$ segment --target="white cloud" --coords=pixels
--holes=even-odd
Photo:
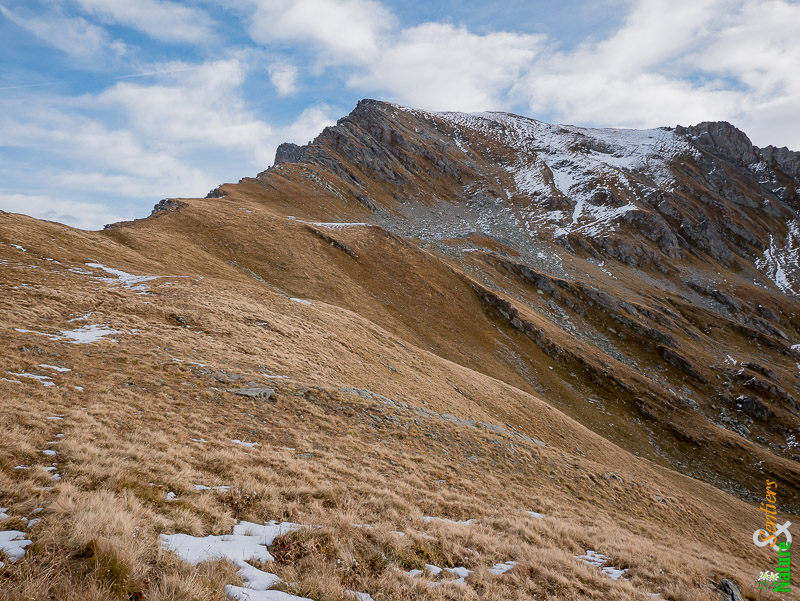
[[[261,161],[271,160],[268,144],[273,129],[249,111],[241,95],[240,87],[244,81],[248,67],[239,58],[205,62],[193,69],[186,69],[185,63],[177,62],[157,66],[166,74],[158,76],[156,84],[140,84],[127,81],[118,83],[91,100],[100,107],[124,115],[130,128],[139,136],[171,152],[191,149],[206,144],[217,149],[236,150],[249,153],[252,158]]]
[[[92,229],[119,219],[147,215],[153,204],[161,198],[202,196],[221,183],[257,173],[272,163],[276,146],[283,141],[306,143],[334,121],[330,107],[322,102],[308,107],[289,125],[277,129],[255,115],[243,98],[243,85],[253,66],[245,55],[193,65],[180,61],[139,66],[152,77],[121,81],[99,93],[74,97],[38,95],[0,98],[0,147],[30,151],[49,158],[46,177],[38,170],[26,171],[25,163],[0,164],[0,176],[7,184],[0,194],[0,208]],[[8,185],[12,172],[16,186]]]
[[[606,39],[587,43],[569,52],[553,52],[540,56],[514,90],[516,99],[527,104],[532,115],[545,114],[561,121],[591,125],[639,127],[695,123],[705,120],[728,120],[741,127],[760,145],[775,143],[800,148],[800,123],[796,118],[796,107],[800,105],[800,43],[796,25],[800,20],[800,5],[780,0],[705,0],[689,3],[677,3],[664,0],[638,0],[622,27]]]
[[[635,4],[622,27],[608,38],[584,44],[570,52],[555,52],[542,55],[514,90],[528,105],[532,113],[549,113],[561,120],[586,124],[649,127],[714,118],[715,114],[730,114],[736,103],[735,95],[715,85],[690,80],[687,65],[677,64],[687,52],[694,49],[717,14],[719,1],[705,0],[688,3],[676,3],[663,0],[641,0]]]
[[[292,65],[284,62],[278,61],[270,65],[267,69],[270,81],[276,89],[279,96],[289,96],[297,93],[297,79],[298,73],[296,68]]]
[[[120,40],[111,40],[107,32],[102,28],[90,23],[81,17],[68,17],[58,11],[46,13],[42,15],[32,16],[15,13],[0,4],[0,13],[16,25],[29,31],[50,45],[76,58],[87,59],[110,54],[115,57],[124,55],[126,50],[125,46]]]
[[[700,68],[740,81],[745,90],[736,119],[757,144],[789,145],[800,151],[800,123],[797,118],[797,108],[800,104],[800,39],[797,25],[800,21],[800,4],[781,1],[751,1],[742,2],[740,10],[728,12],[720,16],[720,27],[707,46],[690,58],[696,61]]]
[[[347,84],[355,89],[378,90],[388,93],[396,101],[425,109],[474,111],[504,108],[510,104],[507,93],[533,61],[542,40],[542,36],[501,32],[478,35],[470,32],[466,28],[437,23],[429,23],[403,30],[395,42],[373,58],[367,66],[350,77]]]
[[[112,173],[122,172],[141,177],[165,175],[183,166],[171,154],[158,149],[159,142],[155,139],[150,147],[140,142],[134,132],[126,129],[109,129],[100,119],[83,115],[76,110],[75,104],[56,96],[40,102],[5,102],[0,107],[0,146],[23,148],[60,157],[65,160],[83,165],[91,165],[93,169],[105,168]],[[90,96],[81,100],[85,104],[91,101]]]
[[[730,0],[694,0],[690,2],[676,2],[668,0],[637,0],[621,28],[608,38],[594,43],[584,44],[571,54],[571,58],[580,59],[585,66],[619,74],[636,75],[648,69],[660,66],[665,62],[685,54],[707,31],[719,14],[720,10],[731,5]]]
[[[212,38],[212,21],[207,14],[196,8],[165,0],[74,0],[83,10],[109,23],[114,23],[133,28],[161,41],[177,43],[201,43]]]
[[[294,0],[288,3],[284,0],[244,0],[253,10],[249,29],[251,37],[257,42],[265,44],[287,41],[294,43],[310,43],[318,52],[321,64],[360,63],[369,62],[380,46],[382,37],[394,24],[394,17],[381,3],[373,0]]]
[[[310,87],[300,76],[325,76],[320,93],[345,85],[361,94],[435,110],[513,110],[544,119],[587,125],[645,127],[725,119],[743,128],[758,145],[775,144],[800,149],[800,69],[800,40],[795,32],[800,21],[800,3],[783,0],[701,0],[679,3],[662,0],[625,0],[630,12],[615,32],[568,49],[559,48],[556,40],[533,34],[505,32],[476,33],[463,26],[432,22],[401,29],[389,9],[376,0],[213,0],[227,8],[244,9],[251,38],[268,47],[231,53],[222,47],[223,59],[196,62],[191,60],[131,65],[141,49],[112,40],[106,28],[58,8],[66,1],[81,7],[98,22],[127,25],[161,41],[202,42],[212,35],[212,20],[199,9],[165,0],[48,0],[45,10],[0,8],[1,15],[71,55],[77,64],[123,56],[137,74],[120,79],[102,91],[78,96],[48,95],[55,87],[42,87],[0,95],[0,145],[2,149],[0,207],[92,228],[131,214],[146,215],[155,201],[166,196],[200,196],[220,183],[260,171],[272,162],[276,145],[283,141],[306,144],[342,113],[321,102],[308,107],[292,122],[280,128],[264,120],[271,108],[246,101],[247,77],[266,71],[277,96],[297,96],[301,103]],[[203,45],[191,50],[219,53],[221,49]]]
[[[350,70],[329,72],[329,77],[344,77],[348,86],[363,93],[423,108],[446,110],[514,109],[542,118],[586,125],[640,127],[694,123],[704,120],[729,120],[744,128],[758,144],[777,143],[800,148],[800,124],[794,115],[800,102],[800,42],[796,25],[800,20],[800,4],[786,0],[701,0],[679,3],[669,0],[628,0],[629,11],[620,28],[602,39],[593,38],[569,50],[558,49],[558,41],[524,33],[495,32],[477,34],[464,27],[430,22],[401,30],[388,8],[373,0],[298,0],[289,4],[278,0],[227,0],[251,9],[250,32],[254,40],[265,45],[288,44],[301,51],[312,50],[318,69],[333,65],[344,66]],[[273,81],[280,94],[295,90],[296,80],[288,74],[284,82]]]
[[[305,145],[315,138],[324,128],[335,124],[336,118],[329,106],[325,104],[323,104],[306,107],[293,123],[279,131],[279,138],[281,142],[290,142],[301,145]]]
[[[800,79],[797,75],[797,66],[800,62],[800,42],[797,25],[800,21],[800,4],[773,0],[765,2],[750,1],[743,3],[740,10],[727,12],[719,16],[719,25],[707,45],[691,57],[703,69],[735,76],[751,87],[761,87],[764,94],[777,94],[786,89],[795,92],[800,88]]]
[[[46,179],[40,173],[16,174],[15,181],[26,181],[25,188],[19,183],[0,200],[0,209],[11,210],[24,206],[19,196],[9,196],[10,192],[30,194],[38,198],[57,198],[61,204],[73,202],[74,209],[52,208],[60,215],[72,214],[83,227],[87,222],[108,217],[92,217],[88,205],[77,202],[87,200],[111,207],[107,212],[118,215],[122,206],[138,215],[146,215],[154,202],[168,196],[204,196],[208,190],[225,181],[235,181],[244,175],[258,173],[272,162],[277,141],[272,127],[252,114],[243,99],[241,87],[247,68],[238,58],[203,63],[192,68],[183,63],[151,65],[149,71],[168,71],[149,84],[121,82],[102,92],[74,98],[55,96],[0,98],[0,146],[27,150],[47,157],[48,169]]]
[[[11,105],[7,102],[0,104],[0,146],[27,150],[47,158],[46,167],[28,168],[23,163],[4,167],[3,174],[7,189],[0,197],[0,209],[21,212],[83,227],[100,227],[123,216],[145,216],[155,201],[166,196],[200,196],[216,185],[215,170],[221,168],[217,165],[204,165],[194,152],[170,152],[157,140],[148,140],[146,136],[132,129],[111,129],[96,116],[88,117],[80,113],[76,104],[55,96],[45,102]],[[23,196],[29,196],[35,201],[26,210]]]
[[[0,209],[9,212],[25,214],[36,218],[59,222],[82,229],[100,229],[106,224],[122,220],[124,217],[119,214],[110,211],[108,207],[101,204],[67,200],[58,200],[48,196],[12,193],[6,193],[0,189]]]

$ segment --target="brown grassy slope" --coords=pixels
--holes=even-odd
[[[270,176],[270,188],[253,181],[223,188],[225,199],[187,200],[184,209],[112,229],[107,235],[176,273],[184,270],[239,281],[255,281],[288,295],[321,300],[351,310],[403,338],[442,357],[542,397],[578,421],[625,448],[725,488],[760,499],[763,480],[760,469],[786,486],[786,507],[800,507],[800,469],[798,465],[706,419],[683,404],[671,386],[685,376],[664,362],[655,349],[662,343],[619,325],[585,294],[573,295],[574,305],[589,313],[581,319],[586,331],[607,328],[628,334],[630,342],[616,342],[638,365],[626,365],[549,320],[543,303],[553,300],[551,294],[537,295],[531,283],[510,282],[505,267],[486,260],[475,277],[449,258],[434,255],[378,226],[333,229],[317,225],[304,211],[319,207],[316,219],[360,219],[358,208],[332,197],[329,191],[301,195],[296,207],[286,203],[287,195],[297,193],[293,181]],[[720,391],[720,375],[709,368],[725,358],[713,336],[697,335],[712,326],[722,328],[731,322],[705,311],[704,321],[688,333],[676,325],[671,330],[646,319],[636,321],[644,328],[668,332],[681,356],[691,357],[705,381],[687,380],[692,393],[706,408]],[[665,292],[657,299],[643,299],[637,276],[631,271],[613,291],[621,303],[656,306],[667,304],[690,315],[680,294]],[[541,336],[534,341],[483,299],[486,289],[509,301]],[[507,420],[527,432],[527,412],[499,407]],[[573,289],[586,291],[597,284],[586,277],[574,280]],[[670,382],[647,378],[642,371],[662,372],[666,369]],[[777,359],[785,372],[794,366],[790,357]],[[759,363],[774,364],[759,358],[761,349],[751,348]],[[776,408],[780,417],[791,422],[793,416]],[[748,391],[730,389],[731,398]],[[741,341],[737,348],[748,349],[749,341]],[[296,174],[300,167],[288,166]]]
[[[585,320],[579,327],[596,337],[615,330],[597,350],[615,358],[624,353],[629,365],[641,365],[658,392],[654,405],[662,409],[682,404],[693,408],[692,420],[659,425],[653,432],[678,430],[659,445],[674,446],[676,437],[693,445],[715,438],[713,423],[786,458],[800,459],[790,440],[796,429],[800,385],[791,342],[800,336],[799,312],[791,297],[780,293],[753,264],[774,237],[783,238],[798,198],[781,170],[771,174],[784,184],[786,194],[778,194],[734,156],[724,140],[672,157],[668,166],[674,186],[653,182],[651,169],[635,170],[621,178],[605,169],[588,172],[596,201],[608,207],[633,203],[637,208],[598,233],[574,231],[556,243],[541,211],[560,209],[570,215],[576,202],[550,186],[554,174],[538,161],[543,187],[532,193],[517,187],[507,166],[537,165],[537,154],[549,141],[529,138],[515,150],[513,140],[525,118],[467,119],[455,127],[450,117],[403,109],[386,103],[367,100],[297,154],[298,164],[283,163],[250,180],[220,188],[229,201],[247,199],[265,203],[282,213],[347,219],[352,214],[419,238],[428,249],[452,246],[437,239],[462,225],[503,237],[504,245],[525,255],[521,262],[537,264],[546,272],[565,270],[567,279],[592,284],[630,306],[640,303],[651,309],[666,300],[670,308],[654,319],[632,319],[637,328],[628,343],[612,320],[630,323],[630,314],[618,304],[605,318]],[[569,135],[572,154],[609,151],[590,135]],[[577,396],[564,386],[548,396],[573,400],[565,410],[586,413]],[[723,485],[739,468],[732,465],[721,479],[706,469],[692,473]],[[543,249],[560,268],[553,270],[535,259],[531,250]],[[747,144],[745,135],[727,124],[714,124],[730,138]],[[741,410],[739,399],[753,397],[760,406],[754,417]],[[679,368],[665,367],[664,354],[652,341],[665,342]],[[475,277],[491,286],[498,274],[481,270]],[[667,450],[665,457],[682,470],[680,454]],[[677,318],[677,337],[660,330]],[[513,227],[503,227],[506,210],[517,218]],[[596,269],[601,262],[624,277],[613,276]],[[733,369],[726,355],[749,367]],[[540,214],[521,231],[532,212]],[[626,399],[625,408],[629,412],[636,399]],[[563,304],[555,310],[569,312],[573,306]],[[462,254],[447,248],[447,258]],[[592,305],[592,299],[582,299],[579,306]]]
[[[3,436],[0,448],[0,505],[10,507],[8,527],[23,527],[21,517],[43,517],[30,531],[36,543],[23,562],[4,569],[0,599],[91,598],[222,599],[222,583],[236,581],[230,566],[214,565],[194,572],[157,547],[157,532],[225,533],[236,519],[290,519],[324,527],[289,537],[276,552],[275,571],[314,599],[344,599],[343,589],[369,590],[376,599],[521,599],[534,595],[553,598],[644,599],[647,591],[675,599],[711,598],[706,583],[727,575],[745,584],[770,565],[771,555],[755,549],[748,538],[761,521],[760,511],[711,487],[628,454],[530,394],[477,371],[442,358],[414,342],[415,331],[407,325],[407,338],[357,313],[313,298],[311,306],[294,302],[250,276],[243,276],[211,253],[178,257],[177,237],[163,239],[158,263],[99,235],[4,214],[2,240],[25,245],[28,253],[0,245],[3,325],[0,369],[11,382],[1,382]],[[475,568],[467,587],[430,588],[405,578],[392,569],[419,567],[426,562]],[[134,273],[175,276],[149,282],[146,295],[77,271],[90,259]],[[51,334],[88,322],[107,325],[120,332],[94,345],[77,345],[15,328]],[[630,568],[630,582],[612,581],[572,558],[590,548],[611,555],[614,566]],[[252,382],[276,387],[276,403],[247,401],[226,391]],[[429,525],[419,520],[422,515],[477,519],[473,526]],[[490,564],[514,558],[521,563],[504,578],[491,577],[484,571]],[[394,405],[346,392],[343,387],[370,389],[394,400]],[[7,373],[50,373],[57,389]],[[442,413],[503,426],[505,433],[448,419]],[[313,243],[318,237],[297,225],[285,234]],[[194,484],[232,486],[228,493],[197,492]],[[543,448],[513,434],[514,429],[549,443]],[[55,483],[43,467],[55,462],[63,479]],[[233,438],[261,443],[252,451],[230,443]],[[40,452],[55,440],[59,455],[51,459]],[[537,509],[548,517],[536,521],[518,512]],[[73,371],[53,374],[39,364],[59,365]],[[375,532],[352,528],[351,523],[372,523]],[[313,291],[283,284],[291,295]],[[68,322],[92,310],[89,321]],[[166,502],[167,491],[177,492],[178,501]],[[264,373],[287,375],[287,379],[266,379]],[[391,530],[407,531],[401,541]]]
[[[776,353],[751,335],[745,335],[735,320],[704,308],[673,292],[635,290],[639,275],[617,270],[619,284],[611,291],[613,301],[631,309],[613,312],[593,301],[586,291],[596,290],[592,266],[587,262],[587,276],[571,282],[550,278],[551,286],[545,292],[510,268],[514,262],[490,252],[472,252],[466,260],[443,257],[471,274],[494,277],[493,283],[534,327],[546,334],[538,345],[549,350],[556,371],[535,370],[531,377],[542,397],[596,432],[634,452],[666,460],[675,468],[720,486],[744,485],[761,497],[760,461],[779,460],[770,470],[793,494],[797,487],[794,449],[782,445],[780,454],[769,451],[767,440],[783,441],[777,434],[798,420],[792,406],[782,401],[772,406],[769,420],[750,420],[750,441],[718,422],[718,405],[734,406],[737,395],[762,395],[767,373],[771,384],[796,382],[797,366],[791,354]],[[664,344],[695,364],[691,375],[665,362],[658,350]],[[744,296],[765,302],[763,292],[748,291]],[[601,347],[613,346],[624,360],[606,354]],[[738,359],[740,366],[730,364],[730,353]],[[742,470],[743,465],[757,468]]]

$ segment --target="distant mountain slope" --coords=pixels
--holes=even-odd
[[[442,355],[538,394],[613,441],[724,487],[761,489],[759,470],[741,470],[752,456],[791,459],[790,468],[774,469],[776,477],[797,473],[800,316],[797,302],[798,153],[774,148],[759,149],[729,123],[706,123],[686,128],[637,131],[556,126],[504,113],[433,113],[367,100],[307,146],[281,145],[274,166],[257,177],[215,190],[224,208],[247,198],[301,223],[321,241],[340,249],[341,264],[351,281],[335,300],[355,311],[369,311],[387,327],[400,322]],[[424,250],[425,266],[405,259],[413,246]],[[365,285],[370,291],[366,305],[349,292]],[[372,261],[380,239],[391,245],[379,261]],[[446,277],[433,301],[424,289]]]

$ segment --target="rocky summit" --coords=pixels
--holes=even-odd
[[[0,213],[1,338],[0,537],[0,599],[512,599],[719,599],[716,582],[741,588],[746,598],[781,598],[756,589],[758,573],[773,565],[774,551],[753,545],[753,531],[764,527],[764,480],[775,483],[777,513],[794,522],[800,511],[800,152],[752,145],[746,134],[724,121],[650,130],[593,129],[551,124],[507,113],[437,113],[367,99],[306,146],[281,144],[272,166],[256,176],[220,186],[203,199],[164,199],[147,218],[87,232],[14,214]]]

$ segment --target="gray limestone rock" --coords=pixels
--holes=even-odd
[[[254,387],[256,388],[251,388],[229,389],[228,392],[231,392],[236,395],[247,397],[254,399],[267,401],[271,400],[274,394],[274,389],[267,387]]]
[[[717,591],[722,596],[725,601],[744,601],[739,586],[730,580],[728,579],[722,579],[716,586]]]
[[[287,142],[279,145],[277,149],[274,164],[277,165],[284,163],[296,163],[301,162],[304,153],[303,152],[304,148],[295,144]]]
[[[726,158],[737,163],[748,165],[755,163],[759,160],[759,155],[746,134],[731,124],[724,122],[704,122],[688,127],[678,126],[675,132],[688,136],[695,145],[712,154]]]

